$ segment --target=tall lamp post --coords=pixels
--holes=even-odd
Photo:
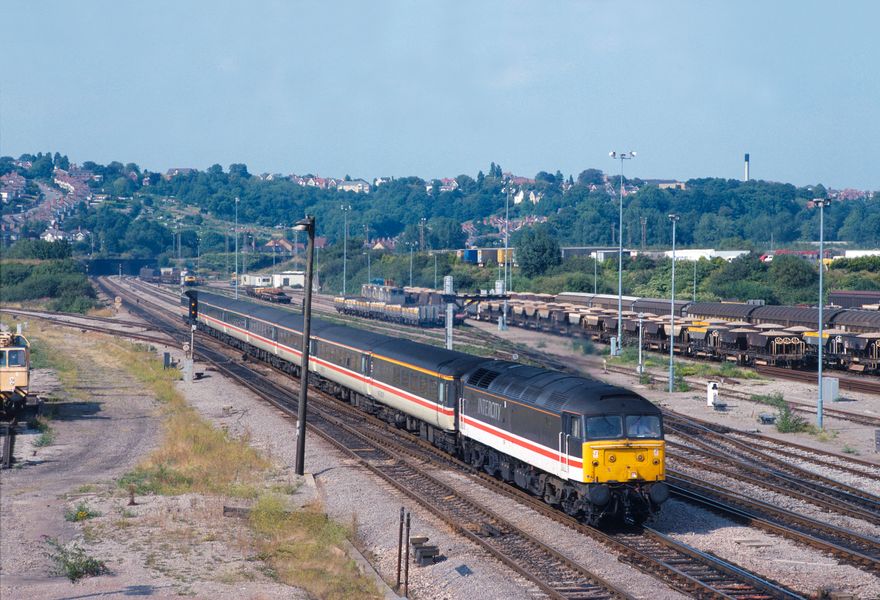
[[[410,248],[409,275],[409,287],[413,287],[413,255],[415,242],[410,241],[408,244]]]
[[[368,277],[367,282],[368,284],[372,281],[371,274],[371,251],[369,247],[363,254],[366,256],[367,260],[368,272]]]
[[[624,183],[623,174],[623,161],[630,160],[636,157],[636,151],[624,152],[617,152],[613,151],[608,154],[613,159],[620,160],[620,191],[619,214],[618,239],[619,243],[618,262],[619,262],[618,279],[618,315],[617,344],[616,353],[619,355],[622,349],[622,256],[623,210]]]
[[[235,229],[234,233],[235,237],[235,269],[234,273],[235,279],[234,287],[235,293],[235,299],[238,299],[239,289],[239,282],[238,253],[239,236],[238,225],[238,208],[240,199],[236,196],[235,201]]]
[[[673,393],[674,375],[674,341],[675,337],[674,328],[675,307],[674,303],[675,295],[675,262],[676,258],[675,253],[676,225],[680,217],[674,213],[668,216],[672,224],[672,262],[671,285],[670,314],[669,349],[669,393]]]
[[[501,329],[506,330],[507,328],[508,310],[509,309],[507,296],[508,290],[509,234],[509,210],[511,187],[512,183],[508,178],[505,188],[506,193],[505,214],[504,243],[504,266],[502,292],[504,296]]]
[[[433,289],[437,290],[437,254],[436,252],[432,252],[433,257],[434,261],[434,284]]]
[[[295,473],[300,476],[304,474],[304,460],[307,410],[308,375],[310,347],[310,330],[314,248],[315,244],[315,216],[307,216],[295,224],[294,230],[307,232],[308,238],[306,254],[306,269],[303,312],[303,325],[300,382],[300,390],[298,406],[297,440],[296,447]]]
[[[340,206],[344,216],[344,245],[343,268],[342,294],[344,298],[346,295],[347,266],[348,224],[348,214],[351,210],[351,205],[344,204]]]
[[[818,319],[819,323],[818,332],[818,387],[817,410],[817,426],[820,430],[823,429],[823,405],[824,401],[823,392],[823,378],[824,320],[824,290],[823,286],[824,258],[824,207],[830,203],[828,199],[818,198],[813,201],[815,205],[819,207],[820,213],[820,241],[819,264],[819,310]]]

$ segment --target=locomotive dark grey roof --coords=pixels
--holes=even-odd
[[[587,415],[598,414],[661,414],[660,409],[647,400],[624,388],[609,385],[599,381],[540,368],[504,361],[486,361],[466,377],[466,383],[470,386],[485,390],[494,395],[525,403],[557,414],[563,411]]]

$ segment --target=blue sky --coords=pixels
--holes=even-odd
[[[3,71],[0,80],[0,154],[61,150],[75,160],[135,162],[150,169],[245,162],[252,172],[313,173],[330,176],[449,176],[486,170],[491,160],[523,176],[545,170],[576,174],[587,166],[617,172],[608,150],[638,150],[638,159],[626,165],[626,174],[644,178],[741,177],[743,152],[751,153],[753,178],[880,190],[880,49],[880,2],[637,1],[471,2],[372,1],[306,2],[58,2],[6,0],[2,9]]]

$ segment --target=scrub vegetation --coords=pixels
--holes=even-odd
[[[379,597],[372,582],[359,574],[355,563],[340,550],[355,533],[344,526],[329,519],[317,505],[307,506],[300,510],[291,512],[287,511],[283,496],[269,493],[260,496],[250,516],[250,524],[258,536],[257,548],[258,554],[270,567],[275,578],[287,584],[303,588],[312,596],[317,598],[350,599],[367,599]]]
[[[374,584],[360,574],[345,552],[345,541],[356,533],[333,521],[316,504],[292,511],[287,510],[288,500],[297,487],[279,485],[271,480],[271,464],[251,446],[246,436],[235,437],[214,427],[189,406],[174,384],[181,378],[177,370],[166,370],[147,346],[113,342],[113,351],[134,376],[152,391],[160,402],[164,418],[164,433],[159,447],[133,470],[118,480],[118,484],[127,494],[133,485],[136,494],[178,495],[190,493],[256,499],[248,521],[255,537],[257,557],[266,563],[270,575],[282,582],[303,588],[314,598],[348,600],[377,597]]]

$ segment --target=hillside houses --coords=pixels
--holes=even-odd
[[[70,171],[66,171],[56,167],[53,172],[53,180],[56,185],[67,192],[67,193],[75,203],[91,199],[91,190],[88,183],[91,178],[91,173],[87,171],[79,169],[74,165],[71,165]]]
[[[12,172],[0,177],[0,199],[4,203],[11,202],[20,198],[25,194],[26,179],[16,172]]]

